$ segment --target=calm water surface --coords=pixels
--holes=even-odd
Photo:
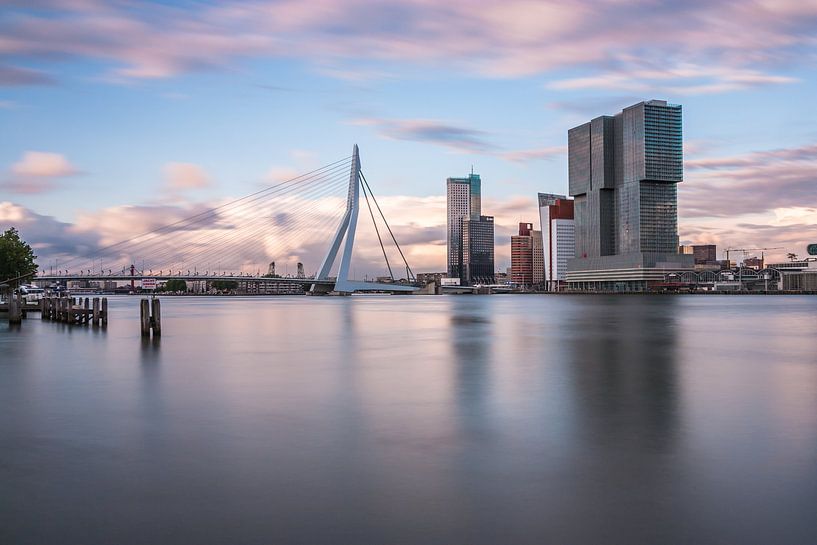
[[[247,298],[165,298],[162,341],[144,343],[138,336],[138,298],[113,298],[107,332],[28,319],[18,331],[0,321],[0,543],[382,544],[817,543],[817,297],[632,297],[465,296],[457,297]]]

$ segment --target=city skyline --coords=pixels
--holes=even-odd
[[[110,3],[44,3],[33,8],[6,7],[0,19],[5,40],[0,48],[0,123],[14,131],[0,152],[0,225],[17,225],[43,256],[98,246],[168,222],[343,156],[352,141],[361,144],[368,173],[415,269],[445,268],[445,199],[438,180],[476,168],[486,182],[484,205],[496,218],[497,269],[509,265],[509,241],[518,223],[537,220],[537,192],[567,192],[566,129],[591,118],[655,96],[685,105],[685,178],[678,195],[680,243],[746,247],[781,246],[801,255],[815,227],[817,151],[812,109],[802,110],[817,85],[808,60],[814,56],[815,5],[720,4],[684,7],[640,6],[639,29],[650,23],[655,34],[626,39],[606,29],[587,39],[620,47],[603,55],[586,42],[575,48],[568,37],[610,17],[624,31],[637,23],[627,18],[628,9],[580,4],[567,8],[546,5],[533,17],[528,4],[510,3],[501,10],[475,9],[458,1],[445,8],[420,2],[354,3],[345,11],[325,2],[306,10],[293,3],[250,3],[224,8],[186,4],[147,4],[128,10]],[[351,23],[364,12],[393,24],[361,29]],[[317,261],[319,253],[308,249],[290,257],[270,256],[276,262]],[[377,260],[375,254],[361,256],[361,270]],[[696,44],[702,33],[709,37],[707,50]],[[333,29],[308,10],[337,23]],[[255,31],[235,35],[242,24]],[[372,54],[372,43],[382,46],[379,56]],[[660,32],[666,46],[651,41]],[[473,37],[474,24],[487,34]]]

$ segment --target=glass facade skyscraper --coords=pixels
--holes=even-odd
[[[449,277],[459,278],[463,284],[479,281],[484,278],[494,278],[494,231],[493,216],[481,216],[481,180],[479,175],[472,172],[464,178],[448,178],[446,182],[447,190],[447,271]]]
[[[677,212],[677,195],[676,184],[682,181],[683,168],[682,145],[682,110],[680,105],[673,105],[661,100],[652,100],[630,106],[614,116],[601,116],[568,131],[569,190],[575,201],[575,258],[568,263],[567,282],[575,287],[620,290],[645,290],[650,280],[658,278],[658,269],[673,268],[683,269],[692,266],[689,257],[678,254]]]

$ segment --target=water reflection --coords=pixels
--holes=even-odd
[[[817,442],[817,366],[814,359],[815,298],[763,298],[763,321],[750,298],[493,296],[408,298],[179,298],[166,303],[162,339],[140,339],[136,299],[114,298],[108,333],[29,319],[19,331],[0,328],[0,542],[191,543],[672,543],[697,542],[702,534],[720,543],[809,543],[817,533]]]
[[[453,384],[459,416],[466,431],[473,433],[486,427],[486,419],[490,420],[486,398],[490,395],[490,367],[493,360],[491,347],[494,332],[492,317],[483,312],[477,301],[467,298],[457,298],[451,305],[448,334],[448,338],[451,344],[451,359],[453,366],[454,380]]]
[[[590,303],[583,301],[564,324],[563,335],[571,340],[567,366],[572,376],[570,382],[575,390],[574,400],[578,422],[584,440],[593,446],[617,444],[626,449],[633,442],[642,443],[644,448],[663,450],[671,449],[679,429],[680,400],[677,365],[677,349],[676,298],[661,298],[611,297]]]

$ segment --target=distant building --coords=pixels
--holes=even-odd
[[[602,116],[568,131],[569,194],[574,197],[575,227],[575,257],[568,261],[567,282],[571,289],[642,291],[649,288],[651,282],[662,282],[665,269],[692,269],[693,257],[678,253],[677,209],[677,185],[683,178],[681,107],[659,100],[651,100],[630,106],[614,116]]]
[[[545,276],[545,272],[544,263],[545,265],[542,230],[531,230],[532,246],[532,282],[534,286],[541,286],[544,284]]]
[[[786,262],[767,264],[765,268],[778,270],[781,276],[780,281],[780,289],[787,291],[817,291],[817,259],[811,258],[812,259],[790,261]]]
[[[437,283],[439,286],[441,283],[441,279],[447,277],[447,272],[429,272],[427,273],[417,273],[416,276],[417,281],[420,285],[424,285],[433,282]]]
[[[447,264],[449,277],[465,278],[464,274],[462,241],[463,237],[462,224],[463,220],[473,217],[479,217],[481,213],[481,184],[480,175],[472,173],[465,178],[448,178],[446,182],[447,204]]]
[[[463,278],[465,283],[471,284],[478,283],[493,283],[494,275],[494,216],[479,216],[462,219],[462,261],[464,270]]]
[[[756,257],[748,257],[743,260],[743,266],[748,268],[752,268],[756,270],[760,270],[764,268],[764,259]]]
[[[679,254],[688,255],[693,255],[693,247],[690,245],[680,245],[679,248],[678,252]]]
[[[568,201],[565,195],[542,193],[538,193],[538,203],[543,246],[543,259],[542,282],[550,291],[559,280],[563,281],[566,268],[566,263],[560,268],[557,262],[559,255],[564,255],[568,259],[574,257],[574,244],[572,227],[563,222],[556,224],[552,222],[553,207],[560,201]],[[561,240],[557,240],[557,226],[562,226],[559,230],[562,234]],[[574,219],[571,212],[570,220]],[[558,248],[561,241],[562,247]],[[557,276],[561,271],[561,277]]]
[[[694,259],[694,264],[699,265],[707,265],[716,264],[718,260],[717,257],[716,245],[710,245],[693,245],[692,247]]]
[[[528,287],[533,285],[533,248],[534,246],[532,233],[533,229],[533,224],[529,223],[519,223],[518,235],[512,235],[511,240],[511,282],[518,285]]]
[[[481,215],[481,180],[479,175],[472,173],[463,178],[448,178],[446,183],[447,187],[447,261],[448,277],[461,279],[463,285],[474,283],[489,283],[494,277],[494,217]]]
[[[566,280],[568,261],[575,257],[575,236],[574,201],[566,199],[560,199],[549,207],[550,222],[548,247],[550,252],[547,260],[546,279],[549,291],[559,290]]]

